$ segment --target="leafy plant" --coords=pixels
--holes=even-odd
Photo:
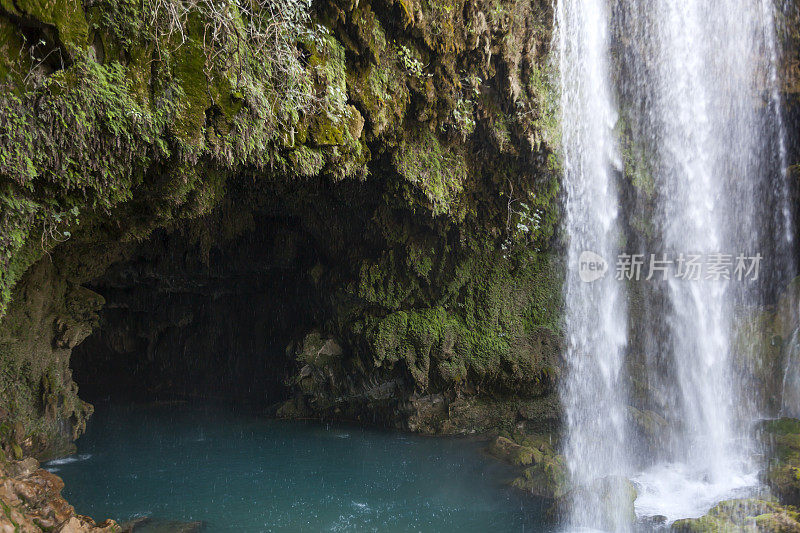
[[[422,78],[423,74],[424,66],[422,62],[409,48],[404,45],[399,45],[397,48],[397,52],[400,62],[408,73],[418,78]]]

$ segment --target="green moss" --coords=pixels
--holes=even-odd
[[[384,31],[379,21],[374,12],[369,5],[360,4],[352,14],[352,21],[357,29],[358,37],[362,44],[362,48],[368,52],[370,60],[375,63],[379,63],[382,55],[386,49],[387,45],[387,39]]]
[[[24,41],[18,33],[16,26],[12,22],[0,17],[0,81],[6,80],[11,77],[24,78],[25,74],[30,71],[30,57],[22,52],[24,47]]]
[[[434,215],[446,214],[456,210],[455,204],[467,178],[467,159],[463,149],[458,146],[444,147],[433,133],[425,132],[417,139],[403,143],[393,156],[393,162],[398,172],[410,183],[424,194],[430,204],[430,209]]]
[[[534,63],[530,68],[530,74],[527,87],[529,92],[532,96],[532,101],[536,116],[534,123],[534,149],[539,150],[545,147],[552,149],[559,149],[561,142],[561,124],[559,114],[558,92],[553,83],[554,73],[547,68]],[[550,162],[551,170],[560,171],[560,164],[556,157]]]
[[[553,499],[562,497],[568,491],[567,471],[563,457],[558,455],[543,456],[541,460],[532,466],[525,469],[522,475],[512,481],[512,486],[530,493],[536,496]]]
[[[46,24],[54,26],[58,32],[58,36],[71,54],[80,53],[88,41],[88,26],[81,3],[70,0],[19,0],[4,6],[12,13],[22,16],[27,16]]]
[[[71,234],[70,226],[77,224],[79,210],[106,210],[131,198],[131,189],[141,182],[141,169],[155,158],[168,155],[168,149],[157,141],[166,121],[175,110],[170,101],[163,101],[153,110],[142,107],[129,96],[123,67],[117,63],[103,66],[91,61],[79,60],[68,70],[58,72],[51,76],[42,87],[19,94],[9,87],[0,97],[0,106],[5,110],[0,119],[0,198],[5,207],[0,232],[0,263],[2,267],[0,313],[8,302],[10,288],[32,262]]]
[[[715,506],[704,516],[696,519],[684,519],[675,521],[670,529],[674,531],[690,533],[706,533],[724,531],[757,531],[767,533],[771,532],[794,531],[800,528],[798,520],[800,516],[794,508],[781,506],[774,502],[755,499],[724,500]]]
[[[549,258],[528,256],[522,267],[494,252],[481,257],[476,250],[476,254],[457,266],[438,265],[453,283],[451,296],[437,305],[409,307],[415,300],[414,286],[421,290],[426,280],[419,271],[413,277],[404,262],[393,252],[386,254],[383,263],[365,263],[362,269],[360,295],[372,303],[393,311],[383,316],[366,319],[366,330],[376,367],[391,366],[402,360],[419,387],[424,391],[431,381],[461,386],[472,380],[502,382],[524,394],[541,394],[552,368],[551,359],[558,347],[548,339],[557,331],[560,312],[560,286],[557,269],[548,266]],[[423,266],[429,280],[435,279],[436,269],[432,262],[430,268]],[[429,255],[422,253],[417,261],[424,264],[436,255],[432,249]]]
[[[766,474],[767,481],[774,494],[778,496],[782,502],[793,505],[800,505],[800,421],[788,418],[783,418],[763,422],[761,426],[766,443],[771,453],[770,461]]]
[[[349,81],[349,90],[351,97],[364,111],[376,135],[384,134],[391,125],[397,126],[404,116],[406,109],[410,102],[409,90],[405,84],[395,58],[389,57],[382,60],[380,64],[371,65],[364,71],[354,71],[351,75]]]
[[[292,163],[293,168],[300,176],[307,177],[318,175],[323,169],[325,162],[324,155],[318,150],[312,149],[302,145],[299,149],[290,152],[289,157]]]
[[[766,421],[763,425],[763,430],[767,432],[782,436],[791,435],[800,435],[800,420],[792,418],[788,418],[784,417],[784,418]]]
[[[544,458],[542,452],[535,448],[518,444],[503,436],[498,436],[492,443],[489,448],[489,453],[499,458],[516,466],[527,466],[533,463],[540,463]]]

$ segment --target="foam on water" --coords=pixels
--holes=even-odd
[[[81,454],[79,455],[73,455],[62,458],[56,459],[46,462],[43,466],[47,469],[54,466],[64,465],[87,460],[93,456],[90,454]]]
[[[679,463],[662,463],[653,466],[631,478],[637,487],[638,495],[635,505],[637,515],[643,517],[661,515],[666,517],[668,523],[683,518],[695,518],[703,515],[718,502],[732,498],[752,496],[754,487],[758,486],[758,479],[754,472],[746,472],[734,473],[721,479],[715,478],[709,470],[698,469],[697,467]]]

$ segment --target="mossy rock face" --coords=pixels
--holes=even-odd
[[[402,145],[396,153],[393,160],[398,172],[416,188],[420,190],[431,204],[434,215],[456,210],[458,197],[463,190],[467,174],[468,161],[460,146],[443,147],[434,134],[424,134],[419,138]]]
[[[797,398],[800,393],[800,384],[794,378],[800,367],[800,319],[800,277],[791,282],[782,290],[776,305],[769,308],[752,308],[741,314],[736,326],[736,337],[733,345],[734,361],[737,371],[748,380],[751,388],[759,393],[756,398],[762,411],[769,416],[798,416]],[[791,374],[785,377],[787,368]]]
[[[724,500],[715,506],[705,515],[699,518],[676,520],[671,527],[672,531],[687,533],[737,532],[761,532],[765,533],[800,532],[800,515],[795,508],[782,506],[774,502],[755,499]]]
[[[759,428],[764,442],[769,454],[769,460],[766,472],[766,479],[774,494],[779,498],[781,502],[790,505],[800,505],[800,420],[789,418],[782,418],[773,420],[764,421]]]
[[[0,3],[0,281],[0,409],[27,429],[22,442],[0,435],[0,444],[20,446],[26,454],[63,450],[84,427],[92,408],[81,401],[70,371],[70,354],[96,328],[104,301],[83,286],[136,255],[163,229],[195,238],[202,258],[224,247],[266,213],[298,222],[318,256],[298,277],[326,298],[307,314],[316,321],[293,335],[295,349],[311,330],[341,346],[339,356],[290,349],[292,406],[306,415],[374,420],[431,433],[492,432],[522,422],[544,427],[553,425],[560,332],[562,267],[552,246],[560,216],[551,88],[546,75],[553,16],[551,2],[463,0],[452,3],[323,1],[280,18],[283,30],[275,42],[263,40],[254,22],[270,23],[268,12],[245,16],[233,7],[221,20],[201,1],[177,18],[147,2],[30,0]]]
[[[800,420],[792,418],[783,418],[769,420],[762,423],[761,430],[767,433],[773,434],[777,436],[791,436],[800,434]]]

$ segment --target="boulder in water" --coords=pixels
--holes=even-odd
[[[560,497],[567,492],[569,486],[568,482],[566,466],[564,465],[563,456],[557,455],[551,456],[544,456],[541,461],[525,469],[520,477],[513,480],[512,486],[531,493],[535,496],[554,499]]]
[[[769,533],[800,533],[800,514],[793,507],[784,507],[775,502],[755,499],[736,499],[721,502],[713,507],[704,517],[678,520],[672,524],[672,531],[684,533],[705,533],[725,531],[747,531]]]
[[[525,466],[541,462],[543,458],[542,452],[535,448],[518,444],[506,437],[502,436],[498,436],[492,443],[489,449],[489,453],[505,461],[518,466]]]
[[[552,435],[547,433],[530,434],[520,431],[512,435],[508,434],[496,437],[487,451],[492,455],[508,463],[521,468],[518,477],[511,481],[512,486],[538,497],[550,499],[555,499],[566,493],[568,489],[568,479],[566,467],[562,456],[556,453]]]

